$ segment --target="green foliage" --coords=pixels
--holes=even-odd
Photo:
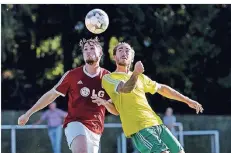
[[[112,62],[113,60],[113,50],[115,46],[119,43],[118,39],[115,37],[111,37],[110,41],[109,42],[109,51],[108,49],[110,59],[111,59]]]
[[[103,66],[111,70],[114,70],[112,51],[113,47],[120,41],[125,41],[131,44],[136,52],[135,60],[140,60],[144,63],[145,69],[145,74],[161,83],[165,83],[196,99],[203,99],[204,103],[218,100],[227,102],[231,98],[229,93],[231,89],[231,62],[229,53],[231,34],[231,20],[227,14],[231,14],[231,8],[226,5],[185,5],[111,5],[99,6],[107,12],[110,18],[110,24],[108,30],[99,36],[103,43],[104,51],[106,51],[104,60],[102,60]],[[83,26],[85,14],[91,9],[97,6],[85,5],[2,5],[2,66],[4,74],[3,82],[6,83],[4,87],[7,92],[13,89],[8,85],[9,77],[15,86],[23,86],[27,84],[32,87],[39,86],[40,88],[39,92],[43,92],[54,85],[67,68],[76,67],[83,63],[82,54],[77,46],[77,42],[83,37],[88,38],[93,36]],[[27,93],[20,93],[18,89],[14,95],[21,95],[19,99],[25,99]],[[7,97],[3,101],[10,102],[11,98]],[[33,66],[33,68],[29,67],[27,62]],[[213,94],[219,91],[223,91],[218,94]]]
[[[14,6],[12,5],[2,5],[2,40],[2,44],[1,48],[2,52],[2,62],[4,62],[7,60],[7,56],[11,55],[11,53],[14,57],[17,56],[17,51],[18,45],[15,40],[15,37],[18,30],[19,32],[22,25],[21,25],[20,21],[16,20],[13,15],[13,13],[9,10]]]
[[[54,54],[54,53],[58,55],[58,56],[62,56],[63,50],[60,43],[61,43],[61,36],[56,36],[52,39],[53,38],[49,38],[45,40],[41,41],[39,47],[36,48],[36,56],[37,58],[44,57],[44,56]]]

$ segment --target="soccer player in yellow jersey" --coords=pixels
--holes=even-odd
[[[168,129],[162,122],[160,118],[152,109],[149,105],[145,95],[145,93],[152,93],[150,94],[158,93],[165,97],[183,102],[189,105],[189,107],[196,109],[196,113],[203,112],[202,106],[197,102],[186,97],[170,87],[166,85],[158,83],[152,80],[148,77],[143,74],[144,68],[140,61],[135,64],[134,71],[130,72],[129,70],[134,58],[135,53],[128,43],[120,43],[114,48],[113,52],[114,58],[116,62],[117,67],[115,72],[108,74],[104,76],[102,82],[102,86],[106,91],[110,97],[119,113],[122,124],[123,130],[126,136],[131,138],[138,150],[142,153],[185,153],[182,147],[178,141],[171,133]],[[99,98],[93,97],[93,102],[100,104],[105,101]]]

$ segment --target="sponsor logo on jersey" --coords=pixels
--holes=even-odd
[[[76,83],[78,84],[83,84],[83,82],[81,80]]]
[[[89,96],[90,93],[90,89],[86,87],[82,87],[84,88],[81,88],[80,93],[83,97],[85,97]]]
[[[98,92],[97,93],[95,89],[94,88],[91,92],[89,88],[85,87],[84,87],[80,89],[80,94],[84,97],[88,97],[91,93],[91,96],[95,97],[96,96],[101,98],[104,97],[105,93],[105,92],[101,90]]]

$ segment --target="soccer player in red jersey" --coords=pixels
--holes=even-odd
[[[100,67],[99,64],[102,54],[103,54],[101,45],[97,38],[86,40],[84,39],[80,41],[80,45],[82,50],[85,63],[85,65],[71,70],[66,72],[62,77],[58,83],[49,91],[42,96],[31,109],[29,109],[26,113],[19,117],[18,122],[19,125],[25,125],[29,119],[31,115],[38,111],[42,109],[52,102],[59,96],[68,96],[68,114],[64,122],[64,129],[68,144],[73,153],[98,153],[99,147],[100,137],[103,131],[104,127],[105,112],[105,108],[111,113],[115,115],[119,115],[113,104],[109,101],[109,97],[101,86],[101,80],[104,75],[110,73],[105,69]],[[92,101],[92,96],[95,100],[98,97],[105,99],[104,103],[97,104]]]

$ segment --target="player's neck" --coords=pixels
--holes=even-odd
[[[90,74],[91,75],[93,75],[99,72],[100,71],[100,67],[99,64],[89,65],[90,64],[85,64],[85,68],[86,72]]]
[[[129,71],[130,71],[128,67],[124,66],[117,65],[117,68],[115,72],[120,72],[129,73]]]

